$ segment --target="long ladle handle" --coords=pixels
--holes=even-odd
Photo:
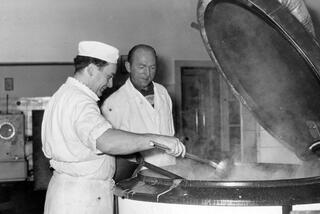
[[[144,166],[152,171],[156,172],[167,177],[171,179],[186,179],[182,177],[169,171],[163,169],[154,165],[144,161],[143,163],[143,167]]]
[[[218,164],[216,162],[209,160],[201,158],[193,154],[187,153],[186,151],[184,158],[186,158],[199,162],[210,165],[212,167],[217,168],[218,166]],[[166,146],[162,144],[160,144],[156,142],[152,141],[152,144],[153,142],[155,148],[160,149],[164,151],[167,151],[171,149]]]
[[[187,153],[186,153],[184,157],[185,158],[186,158],[199,162],[206,164],[208,164],[213,167],[216,168],[218,167],[218,164],[216,162],[209,160],[201,158],[193,154]]]
[[[146,162],[142,156],[139,156],[137,159],[137,163],[138,161],[139,165],[134,174],[136,176],[143,166],[154,172],[158,173],[167,177],[171,179],[186,179],[182,177],[167,170],[161,168],[150,163]]]

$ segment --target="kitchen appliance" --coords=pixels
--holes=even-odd
[[[25,158],[24,141],[24,114],[0,114],[0,172],[1,170],[0,177],[0,181],[10,181],[25,180],[27,176],[27,166]]]
[[[320,170],[318,157],[308,148],[320,139],[318,128],[320,117],[320,46],[309,30],[292,14],[288,8],[276,0],[200,0],[198,4],[198,19],[201,35],[205,46],[212,60],[237,97],[251,112],[263,128],[267,130],[271,135],[297,155],[303,161],[303,165],[251,164],[234,165],[234,172],[242,172],[242,176],[231,176],[223,181],[218,179],[212,174],[203,174],[209,170],[183,162],[164,169],[180,176],[175,178],[170,178],[154,170],[140,171],[137,176],[121,181],[117,183],[116,194],[119,198],[117,210],[120,214],[135,213],[236,213],[280,213],[287,214],[304,206],[311,206],[315,209],[320,210]]]

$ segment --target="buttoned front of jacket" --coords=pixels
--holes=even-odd
[[[137,133],[149,133],[173,136],[174,134],[174,128],[172,114],[172,102],[166,89],[161,84],[154,83],[154,108],[139,91],[135,89],[129,78],[124,85],[117,91],[107,98],[101,108],[102,113],[105,117],[112,125],[115,128]],[[175,164],[175,158],[156,150],[149,150],[142,153],[146,161],[159,166],[170,165]]]

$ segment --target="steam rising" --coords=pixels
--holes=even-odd
[[[219,181],[242,181],[249,180],[247,181],[260,180],[273,180],[294,179],[310,177],[320,176],[320,165],[319,161],[311,162],[305,162],[301,165],[283,164],[274,164],[256,163],[258,164],[250,163],[236,163],[222,178],[220,173],[213,168],[209,166],[202,164],[196,163],[190,160],[182,159],[178,160],[176,165],[164,167],[167,170],[183,177],[189,180],[196,180]],[[149,172],[146,174],[157,177],[162,177],[159,175],[155,175],[153,172]]]

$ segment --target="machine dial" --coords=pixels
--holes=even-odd
[[[13,138],[16,132],[15,127],[9,122],[4,122],[0,124],[0,138],[4,140],[9,140]]]

